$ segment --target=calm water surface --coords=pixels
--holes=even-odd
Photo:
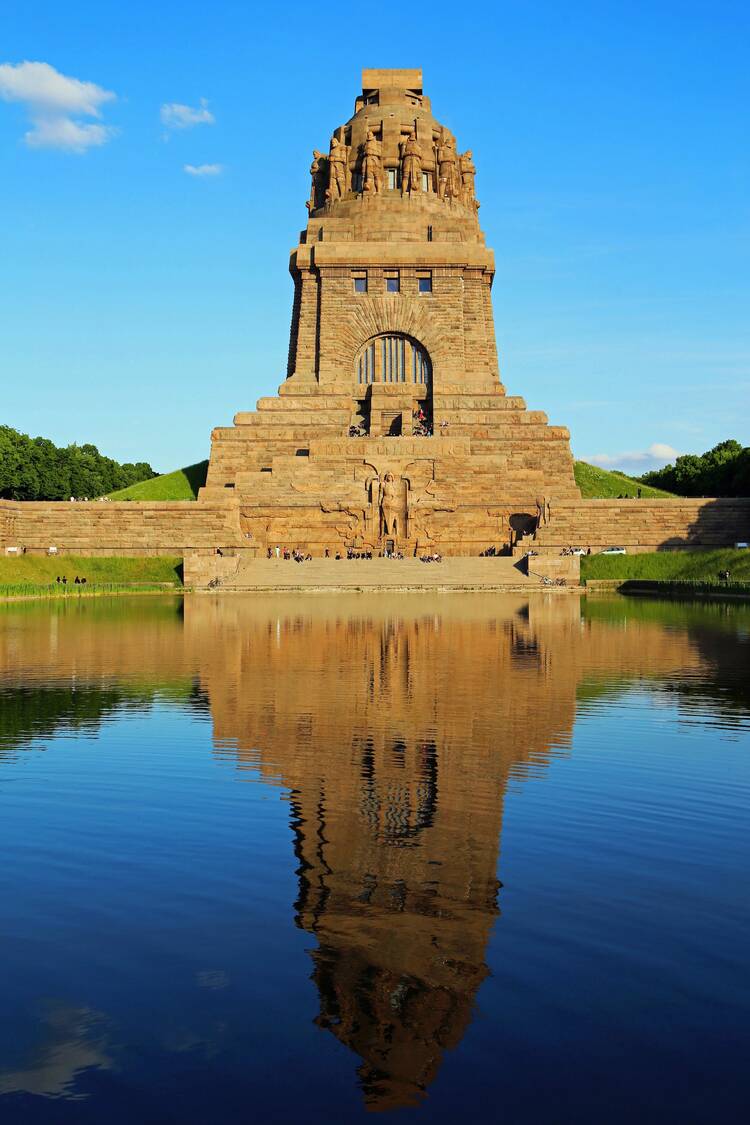
[[[240,1122],[357,1122],[374,1110],[398,1120],[532,1123],[745,1122],[749,1111],[750,609],[561,597],[321,597],[128,599],[0,606],[0,967],[0,1122],[211,1125]]]

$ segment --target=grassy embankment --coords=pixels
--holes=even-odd
[[[205,484],[208,461],[203,461],[138,483],[109,494],[109,499],[120,501],[181,501],[197,499],[198,490]]]
[[[0,558],[0,597],[70,597],[120,593],[156,592],[182,588],[182,559],[175,557],[104,557],[96,558],[67,555],[55,557],[25,555],[17,558]],[[75,576],[87,578],[85,585],[75,585]],[[57,576],[67,576],[67,584],[57,583]]]
[[[644,485],[623,473],[606,470],[582,461],[576,461],[574,467],[575,479],[584,499],[596,499],[615,498],[622,496],[637,498],[638,490],[641,489],[641,498],[645,499],[672,498],[672,494],[662,490]]]
[[[707,598],[750,598],[750,550],[716,549],[708,550],[669,551],[628,556],[586,556],[581,559],[581,577],[587,584],[591,581],[617,582],[621,591],[626,593],[649,594],[659,597]],[[731,573],[729,583],[719,579],[719,573],[727,570]]]

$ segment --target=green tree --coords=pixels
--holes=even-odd
[[[89,443],[61,448],[48,439],[41,437],[32,438],[8,426],[0,426],[0,498],[22,500],[59,500],[86,497],[92,499],[137,482],[149,479],[157,475],[147,462],[121,464],[100,454],[96,446]]]
[[[709,496],[717,497],[750,496],[750,448],[744,448],[737,440],[730,439],[719,443],[701,455],[688,454],[677,458],[675,463],[645,474],[640,478],[644,483],[673,492],[678,495],[694,497]]]

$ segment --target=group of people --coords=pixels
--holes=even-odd
[[[569,545],[560,552],[561,556],[568,556],[585,554],[586,555],[591,555],[592,551],[590,546],[587,547],[585,551],[581,548],[577,548]]]
[[[87,583],[86,577],[80,577],[76,574],[73,584],[84,585]],[[56,584],[67,585],[68,581],[67,576],[63,575],[62,577],[58,575],[56,579]]]
[[[426,413],[421,406],[413,411],[412,418],[411,436],[433,436],[433,426]],[[349,425],[348,434],[349,438],[362,438],[368,436],[366,424],[361,421],[355,421]],[[446,418],[440,422],[439,428],[442,435],[446,433],[450,424]]]
[[[435,552],[434,553],[420,556],[420,561],[424,563],[438,563],[442,562],[442,557],[439,553]]]
[[[278,559],[282,558],[287,561],[293,561],[300,563],[308,561],[312,561],[312,555],[309,553],[305,554],[297,548],[291,549],[278,545],[274,548],[269,547],[267,551],[267,557],[270,559],[274,557]]]
[[[305,553],[297,548],[292,549],[278,545],[267,548],[267,559],[275,558],[286,561],[303,562],[312,561],[313,556],[309,552]],[[324,549],[324,558],[336,561],[347,560],[372,560],[375,556],[373,550],[369,548],[358,551],[349,546],[344,554],[338,549],[333,555],[328,547]],[[403,552],[387,547],[380,553],[380,557],[400,560],[404,558]],[[424,557],[421,561],[442,561],[440,556],[433,555],[428,557]]]
[[[412,436],[432,436],[432,428],[424,411],[420,405],[413,411],[412,418]]]
[[[89,502],[89,497],[78,497],[70,496],[69,500],[71,503],[82,502]],[[100,496],[93,499],[97,502],[111,502],[111,498],[107,496]]]

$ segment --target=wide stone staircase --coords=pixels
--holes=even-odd
[[[424,563],[417,559],[315,559],[303,563],[281,560],[255,559],[239,555],[235,560],[223,557],[218,587],[222,590],[275,591],[310,590],[331,591],[346,590],[355,591],[446,590],[527,591],[544,587],[539,577],[527,575],[515,565],[517,561],[509,557],[481,558],[446,558],[442,562]]]

